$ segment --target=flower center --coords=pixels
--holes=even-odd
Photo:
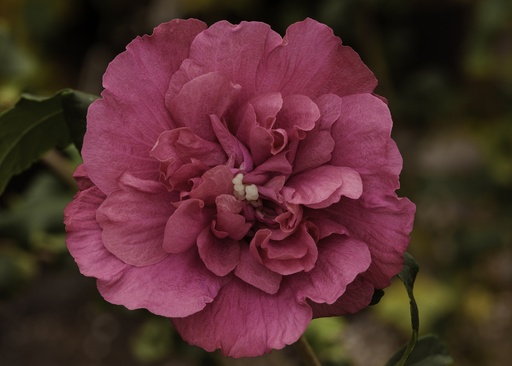
[[[232,180],[234,187],[234,195],[237,199],[242,200],[246,200],[250,203],[256,203],[259,198],[259,194],[257,186],[254,184],[243,184],[243,173],[238,173]]]

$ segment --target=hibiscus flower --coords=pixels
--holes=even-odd
[[[378,81],[353,50],[343,45],[330,28],[311,19],[291,25],[283,38],[261,22],[243,22],[235,26],[223,20],[209,27],[197,20],[174,20],[156,27],[153,34],[135,39],[110,64],[104,76],[102,97],[89,108],[82,152],[83,162],[75,174],[80,190],[65,211],[68,247],[83,274],[97,278],[98,290],[107,301],[132,309],[143,308],[170,319],[185,341],[211,351],[220,348],[224,354],[235,357],[257,356],[297,341],[313,318],[353,313],[368,306],[375,289],[384,289],[401,269],[416,207],[408,200],[396,196],[403,159],[390,136],[392,121],[386,102],[372,93]]]

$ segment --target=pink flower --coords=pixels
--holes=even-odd
[[[143,308],[170,319],[184,339],[209,351],[219,348],[229,357],[256,356],[298,341],[312,318],[352,313],[369,305],[374,289],[384,289],[401,269],[416,207],[408,200],[396,197],[402,158],[390,135],[392,121],[386,103],[372,93],[378,81],[351,48],[343,46],[330,28],[311,19],[291,25],[283,39],[265,24],[251,21],[235,25],[220,21],[208,28],[198,20],[175,20],[156,27],[153,35],[135,39],[107,68],[102,98],[91,105],[82,153],[84,162],[75,172],[80,191],[66,209],[67,244],[83,275],[96,277],[99,290],[106,300],[132,309]]]

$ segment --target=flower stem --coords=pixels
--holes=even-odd
[[[305,336],[303,334],[298,341],[293,345],[300,358],[303,360],[303,364],[309,366],[322,366]]]

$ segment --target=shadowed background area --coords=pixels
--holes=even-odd
[[[263,0],[2,0],[0,7],[0,111],[12,106],[23,91],[46,96],[66,86],[99,95],[102,75],[108,63],[136,36],[151,32],[155,25],[174,18],[196,17],[210,24],[223,18],[235,23],[244,20],[262,20],[283,35],[288,25],[309,16],[329,25],[347,46],[354,48],[380,81],[377,92],[387,98],[395,123],[393,135],[405,159],[400,194],[417,203],[417,215],[410,250],[421,266],[415,290],[420,310],[421,334],[436,333],[444,340],[458,366],[507,365],[512,357],[512,153],[512,3],[508,0],[386,1],[364,0]],[[0,199],[0,361],[3,366],[200,365],[291,365],[294,356],[289,350],[252,360],[230,360],[183,343],[167,321],[143,311],[131,311],[105,303],[97,293],[94,280],[81,276],[65,246],[62,210],[75,194],[66,179],[79,161],[79,154],[71,148],[52,152],[26,172],[14,178]],[[379,304],[356,315],[344,318],[314,320],[307,334],[324,365],[381,365],[410,337],[407,293],[396,280]]]

